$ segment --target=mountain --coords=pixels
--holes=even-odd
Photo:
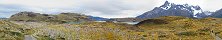
[[[212,16],[210,17],[221,18],[222,18],[222,9],[218,10],[210,15]]]
[[[195,18],[205,18],[210,17],[213,12],[207,11],[202,12],[204,13],[198,13],[194,16],[198,16]]]
[[[177,4],[171,3],[167,1],[163,4],[163,5],[159,7],[155,7],[153,10],[146,12],[143,14],[136,17],[137,18],[156,18],[162,16],[182,16],[192,18],[196,18],[200,16],[198,15],[205,15],[201,13],[203,13],[202,9],[198,6],[196,6],[185,4]]]

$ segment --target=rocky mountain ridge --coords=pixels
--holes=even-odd
[[[153,10],[146,12],[143,14],[136,17],[137,18],[155,18],[163,16],[182,16],[192,18],[204,18],[210,16],[206,14],[208,13],[206,12],[205,12],[200,8],[202,7],[196,6],[185,4],[177,4],[171,3],[167,1],[163,4],[163,5],[159,7],[155,7]]]

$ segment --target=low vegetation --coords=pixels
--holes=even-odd
[[[160,33],[163,32],[168,32],[170,33],[165,33],[165,37],[167,35],[169,36],[162,39],[168,39],[172,40],[176,39],[177,40],[177,39],[188,40],[214,40],[214,36],[211,35],[214,34],[212,35],[216,34],[216,36],[218,32],[221,32],[221,29],[220,29],[222,26],[221,27],[222,21],[221,23],[222,19],[218,18],[210,18],[198,19],[194,19],[182,17],[172,16],[166,16],[168,17],[164,16],[166,17],[155,18],[155,20],[153,19],[149,19],[139,23],[139,24],[136,25],[141,29],[143,29],[145,33],[148,32],[148,33],[151,32],[156,32],[156,31]],[[161,39],[163,38],[156,37],[156,39]],[[171,37],[175,39],[168,38]],[[166,22],[163,22],[164,21]]]
[[[0,20],[0,40],[20,40],[24,39],[24,34],[20,31],[22,31],[22,27],[16,24],[12,23],[8,21],[4,21]]]
[[[33,22],[15,21],[9,21],[3,20],[5,21],[0,21],[0,38],[3,40],[20,40],[27,39],[27,34],[29,37],[33,37],[33,39],[42,40],[215,40],[215,36],[211,36],[214,35],[216,35],[220,37],[222,37],[222,19],[218,18],[211,18],[197,19],[193,19],[184,17],[172,16],[166,16],[162,17],[153,19],[148,19],[139,23],[135,25],[131,25],[122,23],[104,22],[88,22],[80,23],[76,24],[75,22],[71,23],[63,23],[61,24],[49,22]]]

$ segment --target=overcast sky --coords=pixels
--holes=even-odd
[[[166,0],[0,0],[0,17],[9,17],[14,14],[21,11],[31,11],[41,13],[53,14],[57,14],[63,12],[71,12],[80,13],[88,15],[103,17],[108,18],[115,18],[130,17],[134,17],[143,14],[143,13],[153,9],[154,7],[158,7],[163,4]],[[168,0],[169,2],[179,4],[183,4],[187,3],[191,5],[198,5],[205,11],[213,11],[218,10],[222,8],[222,0]]]

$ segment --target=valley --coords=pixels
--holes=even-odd
[[[222,13],[222,9],[214,12],[207,11],[203,11],[199,5],[195,6],[187,4],[179,4],[171,3],[167,1],[166,0],[164,4],[149,11],[145,12],[142,14],[134,17],[118,18],[109,18],[99,17],[91,15],[86,15],[81,13],[67,12],[60,12],[56,14],[42,13],[35,12],[29,11],[21,11],[17,13],[12,14],[10,17],[6,18],[0,18],[0,40],[222,40],[222,19],[221,17]],[[111,14],[106,13],[110,16]],[[126,15],[122,15],[120,16],[124,16]]]

